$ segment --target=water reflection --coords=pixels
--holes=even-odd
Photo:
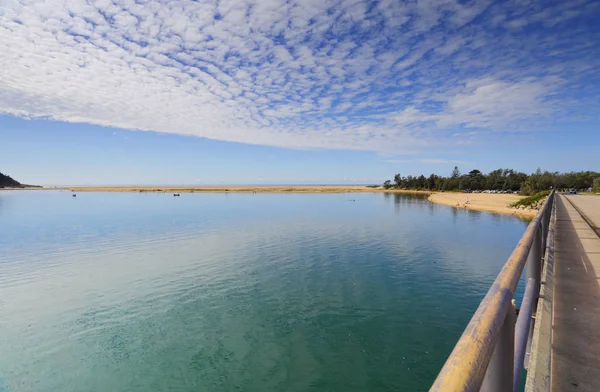
[[[402,208],[424,209],[425,206],[429,206],[427,199],[428,196],[426,194],[414,193],[403,193],[383,192],[384,198],[387,202],[393,201],[394,206],[396,213],[400,212]]]
[[[459,209],[455,207],[450,207],[452,213],[453,219],[453,223],[455,223],[456,224],[459,212]]]
[[[436,204],[431,202],[429,202],[426,204],[428,209],[429,215],[433,215],[435,212],[436,208]]]
[[[187,194],[178,199],[161,194],[88,194],[74,201],[69,194],[24,192],[3,205],[5,216],[0,222],[0,296],[3,300],[0,315],[0,375],[10,391],[105,390],[116,391],[156,390],[345,391],[426,390],[473,312],[522,233],[525,225],[511,218],[495,222],[488,213],[475,214],[427,202],[426,197],[403,194],[355,194],[349,204],[347,195]]]
[[[467,215],[468,215],[470,219],[475,221],[480,219],[482,216],[483,212],[481,211],[471,209],[467,209]]]

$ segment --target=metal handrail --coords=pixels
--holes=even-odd
[[[539,287],[543,249],[555,195],[553,190],[540,211],[532,221],[476,311],[429,391],[479,391],[485,381],[485,389],[493,391],[507,391],[513,389],[514,346],[522,346],[522,342],[514,342],[514,312],[512,304],[513,296],[524,268],[527,263],[527,278],[534,280],[536,299],[529,302],[536,306]]]
[[[531,329],[531,319],[534,309],[534,303],[537,298],[536,286],[536,282],[533,278],[529,278],[526,286],[521,307],[523,311],[519,315],[519,317],[515,326],[515,346],[513,370],[513,391],[517,391],[521,381],[521,375],[524,365],[526,350],[528,339]]]
[[[552,339],[553,298],[554,292],[554,247],[557,204],[555,200],[552,207],[552,213],[549,222],[547,238],[544,259],[539,296],[531,340],[531,353],[527,367],[527,376],[525,387],[525,392],[538,391],[551,391],[551,361]]]

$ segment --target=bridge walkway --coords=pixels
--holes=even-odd
[[[565,391],[596,392],[600,391],[600,238],[597,233],[600,220],[600,197],[557,195],[554,264],[554,297],[551,374],[552,391]]]

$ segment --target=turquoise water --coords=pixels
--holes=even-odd
[[[74,199],[69,192],[49,191],[0,191],[0,390],[21,391],[426,391],[479,303],[527,225],[516,218],[441,206],[411,196],[383,194],[182,194],[180,198],[158,193],[80,193]]]

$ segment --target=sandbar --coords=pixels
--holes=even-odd
[[[483,194],[448,192],[437,192],[408,190],[386,189],[380,186],[378,187],[358,185],[338,185],[274,186],[253,186],[246,186],[80,186],[57,188],[43,188],[47,189],[61,189],[76,192],[152,192],[175,193],[213,192],[266,193],[342,193],[363,192],[421,194],[428,195],[428,200],[435,203],[456,207],[531,218],[536,215],[535,210],[522,210],[509,207],[509,205],[524,197],[516,194]],[[469,203],[465,204],[468,197]]]

